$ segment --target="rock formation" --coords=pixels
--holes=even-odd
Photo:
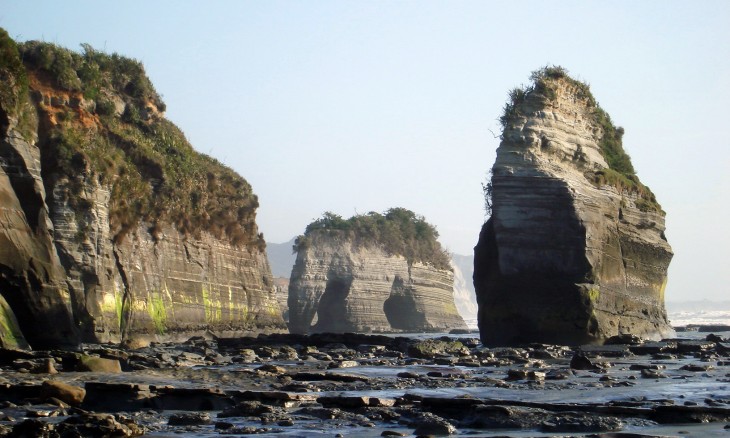
[[[468,256],[456,254],[451,254],[451,264],[454,275],[454,301],[459,313],[470,328],[476,328],[476,324],[478,308],[473,282],[473,271],[474,259],[472,254]]]
[[[639,181],[621,143],[623,129],[614,127],[609,116],[597,105],[587,85],[572,79],[560,67],[550,67],[533,73],[533,84],[526,88],[513,90],[501,121],[504,128],[490,182],[485,189],[492,215],[483,227],[475,251],[474,280],[479,306],[479,324],[482,342],[488,345],[505,345],[529,342],[572,344],[599,343],[610,336],[628,333],[647,338],[656,338],[672,334],[663,305],[668,266],[673,254],[664,234],[664,214],[650,190]]]
[[[23,346],[26,340],[34,347],[74,345],[81,341],[118,341],[139,336],[168,339],[206,332],[222,334],[285,330],[276,300],[264,242],[255,225],[256,198],[245,180],[212,158],[196,153],[176,127],[163,118],[164,105],[138,62],[118,56],[99,53],[87,46],[83,56],[47,43],[29,42],[18,46],[0,28],[0,274],[0,340],[3,346]]]
[[[373,213],[344,220],[331,214],[309,225],[306,233],[297,240],[297,258],[291,276],[289,290],[289,328],[292,333],[327,332],[438,332],[467,328],[454,306],[453,289],[453,277],[448,258],[438,243],[435,229],[410,211],[403,209],[391,209],[384,215]]]

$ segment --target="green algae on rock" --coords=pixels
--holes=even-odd
[[[599,343],[611,336],[628,333],[656,339],[671,333],[664,306],[664,293],[668,266],[673,254],[664,234],[664,214],[651,191],[640,182],[621,143],[622,129],[614,126],[609,116],[600,108],[586,84],[572,79],[561,67],[547,67],[532,74],[532,85],[511,91],[502,119],[503,131],[487,192],[492,215],[483,227],[475,251],[474,281],[479,304],[478,318],[482,341],[489,345],[541,342],[570,344]]]

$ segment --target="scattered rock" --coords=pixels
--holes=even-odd
[[[134,421],[125,417],[115,417],[114,415],[93,413],[83,413],[83,414],[70,417],[58,425],[58,430],[61,436],[102,437],[131,437],[140,436],[145,433],[145,428]]]
[[[80,406],[83,402],[86,395],[86,389],[67,384],[59,381],[51,380],[47,380],[42,383],[41,390],[41,399],[55,398],[64,402],[72,406]]]
[[[204,430],[199,428],[211,423],[212,409],[220,412],[216,430],[222,434],[262,433],[276,429],[260,426],[305,427],[324,418],[323,430],[335,432],[352,426],[385,428],[392,424],[416,428],[420,421],[432,414],[418,434],[456,433],[454,428],[495,430],[500,428],[527,429],[552,434],[608,433],[621,425],[617,421],[641,428],[649,420],[671,422],[671,413],[656,408],[673,404],[696,410],[678,411],[677,415],[687,421],[723,421],[725,414],[730,421],[730,399],[710,393],[704,401],[640,397],[603,404],[577,403],[543,403],[528,399],[521,400],[467,397],[430,397],[410,392],[411,388],[438,391],[443,388],[480,387],[487,392],[474,394],[501,394],[488,389],[493,387],[522,392],[539,386],[541,392],[575,388],[587,391],[601,391],[608,386],[622,395],[620,386],[653,385],[635,378],[661,379],[667,362],[653,363],[648,356],[617,361],[615,374],[575,373],[567,366],[574,358],[571,350],[560,347],[530,345],[524,348],[469,348],[470,355],[498,361],[498,368],[483,367],[466,371],[460,367],[433,366],[434,360],[419,358],[391,359],[381,373],[377,371],[382,359],[396,343],[382,348],[352,348],[349,343],[329,342],[316,347],[316,351],[327,351],[339,356],[352,355],[351,360],[374,372],[370,377],[321,370],[330,362],[297,363],[284,367],[271,363],[260,366],[236,366],[227,369],[218,365],[191,368],[176,366],[184,348],[194,349],[202,357],[223,356],[234,357],[242,348],[237,343],[233,352],[200,346],[196,343],[174,346],[156,345],[145,351],[130,352],[125,361],[151,364],[151,359],[161,360],[165,369],[104,376],[87,376],[95,380],[156,379],[157,385],[87,381],[85,397],[79,401],[50,393],[48,387],[62,381],[58,377],[43,384],[33,380],[34,376],[15,373],[14,366],[40,364],[43,360],[79,354],[66,352],[38,353],[40,357],[18,358],[6,365],[9,373],[0,373],[0,401],[1,408],[0,420],[18,427],[18,417],[55,423],[48,427],[30,423],[25,426],[49,437],[61,432],[69,436],[105,436],[103,430],[116,430],[115,434],[130,433],[134,426],[148,425],[156,433],[177,433]],[[719,355],[716,343],[714,348],[694,355],[699,362],[680,368],[699,374],[677,373],[679,365],[673,366],[672,377],[691,380],[713,378],[712,366],[721,367],[723,362],[711,359]],[[132,412],[134,422],[121,415],[81,419],[83,411],[73,405],[89,411]],[[212,389],[219,381],[231,386],[262,388],[257,391]],[[86,353],[116,355],[115,350],[105,347],[86,347]],[[398,397],[373,397],[373,391],[394,391]],[[4,384],[3,379],[8,377],[28,379],[24,384]],[[300,347],[310,341],[291,342],[297,350],[314,352],[315,348]],[[538,360],[532,354],[537,351],[550,352],[552,359]],[[17,407],[14,403],[24,404],[29,401],[46,401],[41,405]],[[161,423],[159,411],[176,411]],[[274,345],[265,354],[277,355],[282,350]],[[592,356],[587,361],[600,370],[600,363]],[[399,341],[404,351],[413,342]],[[181,387],[168,386],[165,382],[177,382]],[[399,372],[398,366],[414,366]],[[512,384],[493,377],[506,377]],[[234,421],[224,421],[229,417],[239,417]]]
[[[109,359],[93,356],[83,355],[79,357],[79,361],[75,368],[76,371],[89,372],[112,373],[121,373],[122,371],[119,360]]]
[[[726,341],[720,336],[712,333],[706,336],[705,340],[709,342],[716,342],[716,343],[720,342],[721,343]]]
[[[352,360],[340,360],[342,361],[338,361],[332,362],[329,366],[329,368],[350,368],[359,366],[359,362]]]
[[[597,415],[575,415],[568,414],[564,415],[556,415],[541,424],[539,429],[543,432],[556,433],[578,433],[617,431],[623,428],[623,422],[617,418]]]
[[[209,414],[204,412],[186,412],[185,413],[173,414],[169,419],[167,424],[177,426],[200,425],[205,425],[213,423]]]
[[[298,372],[291,376],[293,380],[302,381],[320,381],[327,380],[345,382],[354,382],[358,381],[367,382],[371,379],[366,376],[362,376],[350,374],[315,372]]]
[[[411,426],[415,426],[414,435],[455,435],[458,431],[452,424],[443,418],[427,412],[420,414]]]
[[[318,398],[316,401],[326,408],[336,407],[346,409],[355,409],[370,406],[370,397],[366,396],[328,396]]]
[[[665,365],[655,364],[633,364],[628,368],[631,370],[659,370],[664,369],[667,367]]]
[[[642,338],[633,334],[625,333],[626,334],[621,334],[610,337],[604,341],[604,345],[638,345],[643,342]]]
[[[35,367],[31,369],[31,373],[38,374],[48,374],[53,375],[58,373],[55,367],[55,361],[50,358],[42,360],[40,364],[36,365]]]
[[[285,374],[287,371],[287,369],[283,367],[271,364],[265,364],[255,369],[258,370],[256,371],[277,374]]]
[[[448,340],[428,339],[429,340],[420,341],[408,347],[408,354],[414,358],[432,359],[437,356],[448,356],[454,354],[470,354],[469,350],[459,341]]]
[[[574,372],[570,369],[550,369],[546,374],[545,378],[548,380],[564,380],[574,376]]]
[[[230,408],[223,411],[218,414],[218,418],[253,416],[259,416],[266,413],[274,412],[274,408],[257,401],[243,401]]]
[[[656,370],[652,369],[641,369],[641,377],[646,378],[666,378],[667,376],[660,372]]]
[[[220,390],[211,388],[185,388],[163,387],[154,388],[156,395],[149,400],[151,405],[159,409],[172,410],[207,411],[222,410],[231,407],[234,403],[230,396]]]
[[[706,364],[688,364],[681,367],[679,368],[682,370],[693,372],[704,372],[709,370],[714,369],[714,367],[710,365]]]
[[[570,368],[577,370],[598,370],[599,368],[589,359],[583,354],[578,352],[574,354],[570,362]]]

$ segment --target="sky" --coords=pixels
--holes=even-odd
[[[667,301],[730,299],[725,273],[730,267],[730,235],[727,224],[730,213],[730,145],[726,107],[730,98],[730,1],[570,1],[208,1],[170,0],[80,1],[0,0],[0,25],[17,41],[42,40],[80,51],[80,43],[139,59],[167,105],[166,117],[178,125],[198,151],[211,155],[246,177],[259,197],[258,224],[268,242],[282,243],[303,232],[307,224],[328,210],[346,217],[398,206],[413,210],[438,228],[442,244],[452,253],[471,254],[485,216],[481,185],[494,161],[501,112],[509,90],[527,82],[531,72],[546,65],[562,65],[573,77],[588,82],[598,102],[625,131],[624,144],[642,181],[652,189],[667,214],[667,237],[676,254],[670,266]]]

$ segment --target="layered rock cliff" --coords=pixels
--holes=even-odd
[[[120,341],[141,336],[157,339],[171,339],[204,332],[223,334],[284,330],[262,239],[254,220],[258,202],[247,181],[213,159],[194,151],[178,128],[164,118],[164,106],[138,61],[97,52],[86,45],[82,55],[45,43],[29,42],[18,46],[0,31],[0,243],[0,294],[7,305],[0,300],[0,338],[4,345],[54,346],[89,341]]]
[[[373,213],[344,220],[331,214],[307,226],[307,232],[296,241],[297,257],[291,276],[289,288],[289,328],[292,333],[331,332],[438,332],[467,328],[454,306],[453,289],[453,277],[448,258],[436,240],[437,234],[434,228],[408,210],[402,209],[391,209],[384,215]]]
[[[477,320],[478,306],[473,281],[473,267],[474,263],[473,255],[468,256],[456,254],[451,254],[452,266],[454,277],[454,300],[458,311],[470,329],[477,327]]]
[[[587,85],[569,78],[563,69],[550,67],[534,73],[531,86],[512,92],[501,121],[504,128],[490,182],[486,188],[492,215],[482,229],[475,251],[474,280],[479,306],[478,318],[482,341],[489,346],[529,342],[561,343],[565,344],[598,343],[613,335],[629,333],[648,338],[657,338],[671,334],[664,306],[664,294],[668,266],[673,254],[664,234],[664,214],[651,191],[640,182],[621,144],[622,129],[614,127],[609,116],[597,105]]]

